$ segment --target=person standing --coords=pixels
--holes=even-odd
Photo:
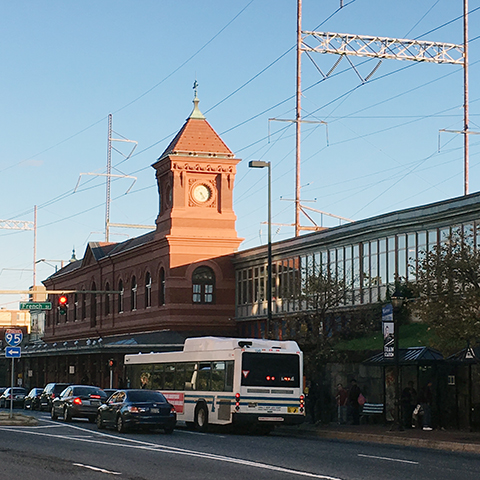
[[[352,379],[350,389],[349,388],[347,399],[348,415],[351,419],[353,425],[359,425],[360,421],[360,409],[361,407],[358,401],[358,398],[361,393],[360,387],[358,385],[355,379]]]
[[[419,402],[423,410],[423,430],[428,430],[426,431],[432,430],[431,415],[431,407],[433,398],[432,387],[432,383],[433,382],[429,381],[422,390],[419,398]]]
[[[403,427],[408,429],[412,427],[413,417],[413,413],[415,408],[417,404],[417,393],[414,387],[413,381],[409,381],[407,387],[402,391],[401,400],[403,419]]]
[[[347,404],[348,392],[340,382],[337,386],[336,400],[337,410],[337,418],[338,424],[346,424],[347,420]]]

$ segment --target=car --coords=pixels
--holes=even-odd
[[[40,406],[40,397],[44,389],[42,388],[32,388],[29,393],[25,396],[24,403],[24,409],[39,410]]]
[[[61,394],[53,399],[51,409],[51,416],[52,420],[56,420],[61,416],[64,421],[68,422],[75,418],[87,418],[91,423],[95,422],[98,408],[101,404],[106,402],[108,397],[104,391],[98,387],[85,385],[70,385],[61,392]]]
[[[51,411],[52,400],[61,393],[64,389],[70,385],[70,383],[49,383],[45,386],[40,398],[40,411]]]
[[[111,427],[116,428],[118,432],[122,433],[130,429],[139,427],[151,429],[158,428],[164,429],[165,433],[169,434],[173,433],[176,423],[176,412],[174,406],[170,404],[162,393],[156,391],[141,389],[123,389],[117,391],[109,398],[107,402],[99,407],[96,420],[97,428],[102,429],[106,427]]]
[[[27,392],[24,388],[20,387],[14,387],[12,388],[7,388],[0,397],[0,407],[10,407],[10,403],[13,396],[13,408],[16,405],[23,405],[24,399]]]

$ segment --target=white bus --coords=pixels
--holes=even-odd
[[[303,423],[305,416],[305,408],[303,392],[303,356],[296,342],[271,340],[212,337],[199,337],[186,339],[183,351],[173,352],[126,355],[125,361],[128,386],[132,388],[144,388],[161,391],[176,408],[177,420],[186,422],[187,426],[205,432],[209,424],[226,425],[254,425],[260,431],[267,432],[277,425]]]

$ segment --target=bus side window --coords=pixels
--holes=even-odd
[[[173,364],[168,364],[166,365],[165,366],[165,380],[164,384],[163,389],[168,390],[173,390],[174,388],[175,369],[175,365]]]
[[[184,390],[185,388],[185,378],[186,380],[185,372],[185,368],[184,364],[180,363],[176,363],[178,364],[175,364],[175,379],[174,390]]]
[[[154,365],[153,370],[152,376],[151,377],[151,381],[150,385],[146,388],[157,390],[162,390],[164,387],[164,366],[162,365]]]
[[[225,391],[233,391],[233,387],[234,367],[234,362],[232,361],[226,361],[226,372],[225,387]]]
[[[185,373],[185,383],[184,390],[194,390],[196,375],[195,364],[193,363],[186,363],[185,365],[184,363]],[[182,390],[182,388],[179,389]]]
[[[214,391],[225,391],[225,362],[221,362],[213,362],[211,390]]]
[[[209,391],[210,389],[211,370],[211,366],[210,362],[200,362],[198,365],[197,377],[196,381],[195,390],[202,391]]]

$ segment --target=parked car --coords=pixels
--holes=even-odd
[[[52,400],[60,394],[66,387],[70,385],[69,383],[50,383],[45,386],[43,391],[40,397],[40,411],[51,411]]]
[[[62,391],[60,395],[54,398],[52,402],[51,413],[52,420],[57,420],[59,416],[63,417],[64,421],[68,422],[73,418],[88,418],[91,423],[95,422],[98,408],[101,404],[107,402],[107,396],[103,390],[96,386],[76,385],[70,385]]]
[[[24,409],[39,410],[40,406],[40,397],[44,389],[42,388],[32,388],[29,393],[25,396],[24,403]]]
[[[14,387],[12,388],[7,388],[0,397],[0,407],[10,407],[10,403],[13,398],[13,407],[15,408],[16,405],[23,405],[24,399],[27,392],[24,388],[20,387]]]
[[[176,414],[175,409],[160,392],[140,389],[129,389],[125,390],[118,390],[109,398],[107,402],[99,407],[96,422],[99,430],[108,426],[116,428],[118,432],[124,432],[129,429],[137,427],[154,428],[162,428],[168,434],[172,433],[176,424]]]

